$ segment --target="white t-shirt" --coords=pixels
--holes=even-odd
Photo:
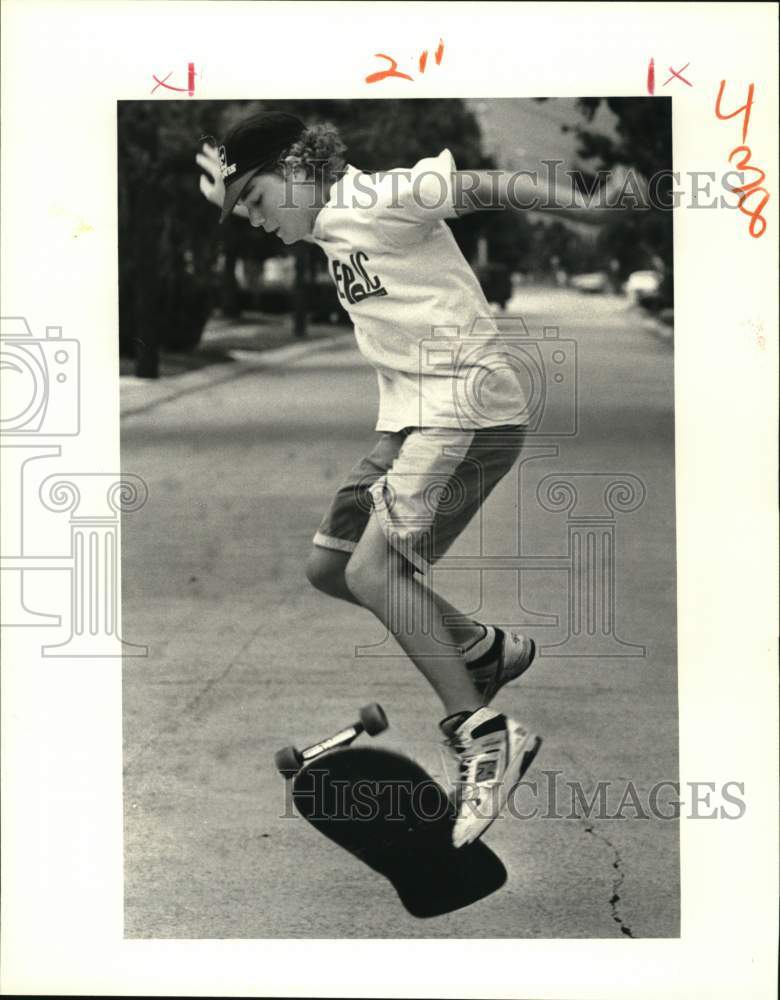
[[[312,238],[324,251],[341,301],[353,321],[358,348],[377,372],[380,400],[376,430],[395,431],[407,427],[453,427],[472,428],[526,423],[527,408],[517,368],[503,344],[476,276],[466,261],[444,219],[455,217],[452,175],[456,168],[449,149],[437,156],[420,160],[414,167],[370,175],[349,166],[344,176],[331,187],[329,200],[315,220]]]

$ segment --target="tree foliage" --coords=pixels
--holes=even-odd
[[[593,160],[597,169],[609,169],[619,164],[636,169],[647,178],[666,169],[671,169],[672,158],[671,103],[670,98],[582,98],[577,102],[586,124],[573,127],[580,144],[579,153],[585,160]],[[609,136],[590,128],[602,103],[615,115],[615,137]]]
[[[619,165],[638,172],[646,181],[659,176],[654,205],[645,210],[626,209],[605,225],[597,244],[605,257],[618,259],[622,278],[637,269],[662,266],[664,273],[664,296],[670,303],[672,298],[673,234],[672,212],[659,206],[671,203],[672,133],[671,99],[667,98],[582,98],[577,103],[585,121],[573,128],[579,142],[578,154],[592,166],[594,171],[611,169]],[[593,127],[594,117],[603,104],[615,116],[614,135],[606,135]]]

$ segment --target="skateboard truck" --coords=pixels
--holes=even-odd
[[[287,779],[292,778],[307,763],[322,754],[337,747],[348,747],[358,736],[364,732],[373,737],[387,729],[389,724],[386,715],[378,703],[370,703],[359,710],[359,720],[332,736],[302,750],[289,746],[277,751],[274,757],[275,766],[281,775]]]

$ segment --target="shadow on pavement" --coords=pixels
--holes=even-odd
[[[506,883],[507,871],[495,853],[481,841],[457,850],[452,844],[452,805],[444,789],[415,763],[399,754],[377,749],[344,749],[320,756],[298,774],[293,783],[292,801],[300,814],[323,835],[345,849],[364,864],[389,880],[406,910],[418,919],[437,916],[466,907],[498,890]],[[366,879],[366,898],[370,898],[371,882]]]

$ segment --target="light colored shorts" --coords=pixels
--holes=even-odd
[[[440,428],[407,428],[401,431],[381,433],[373,450],[353,466],[337,492],[313,539],[314,545],[345,552],[354,552],[368,522],[372,509],[376,509],[388,539],[421,572],[443,555],[467,526],[498,482],[511,470],[521,450],[526,428],[515,425],[471,430]]]

